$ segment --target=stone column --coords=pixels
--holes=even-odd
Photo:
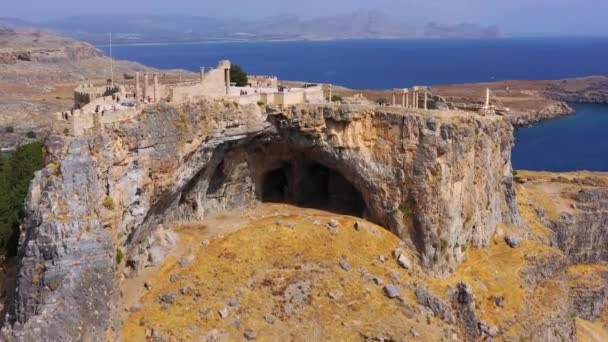
[[[428,108],[428,91],[426,88],[424,91],[424,109],[427,110]]]
[[[138,103],[141,96],[140,89],[140,73],[138,72],[136,72],[136,77],[135,75],[136,80],[135,91],[135,97],[136,103]]]
[[[205,67],[200,67],[200,81],[203,82],[205,77]]]
[[[155,102],[159,102],[158,85],[158,75],[159,74],[155,73],[153,75],[154,80],[153,91],[153,101]]]
[[[328,86],[328,102],[331,103],[332,103],[332,86],[330,83]]]
[[[392,97],[392,106],[395,107],[396,107],[396,97],[395,92],[393,92]]]
[[[229,69],[225,69],[226,85],[226,95],[228,96],[230,93],[230,69],[228,68]]]
[[[404,91],[403,90],[401,102],[401,107],[404,107],[405,109],[406,103],[406,92]]]
[[[146,101],[148,96],[149,96],[149,77],[147,73],[144,73],[144,90],[143,92],[144,102]]]

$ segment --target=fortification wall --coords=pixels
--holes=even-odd
[[[261,102],[267,105],[277,105],[288,106],[306,103],[320,103],[324,101],[323,90],[321,86],[314,86],[307,88],[298,88],[283,92],[267,93],[262,93],[252,94],[235,97],[235,101],[241,105],[254,104]]]
[[[171,86],[159,93],[164,94],[173,102],[184,102],[188,100],[203,97],[218,99],[226,96],[226,92],[225,73],[224,69],[211,69],[205,73],[201,82],[194,84]]]

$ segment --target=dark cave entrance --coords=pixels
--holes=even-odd
[[[263,189],[262,198],[263,202],[273,202],[271,203],[286,202],[288,199],[288,192],[289,186],[287,172],[287,167],[283,167],[269,172],[265,175],[263,182]]]
[[[291,203],[303,207],[319,209],[352,216],[365,217],[366,205],[360,193],[346,178],[336,171],[316,162],[301,162],[297,167],[285,166],[268,172],[263,179],[263,185],[262,201],[267,202],[282,202]]]

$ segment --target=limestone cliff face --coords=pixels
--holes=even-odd
[[[418,251],[422,265],[439,275],[448,275],[465,256],[467,247],[487,245],[497,223],[518,223],[519,218],[513,194],[510,154],[513,141],[511,124],[498,116],[483,117],[466,112],[433,112],[421,113],[393,112],[366,107],[328,107],[307,105],[281,110],[270,108],[263,114],[257,106],[239,107],[232,103],[204,101],[177,107],[162,104],[147,106],[135,120],[108,126],[96,136],[74,138],[53,137],[48,141],[49,165],[34,179],[27,205],[28,217],[22,235],[20,254],[20,272],[14,313],[8,321],[16,323],[7,331],[18,340],[34,341],[43,336],[57,340],[80,339],[101,340],[109,325],[115,295],[117,254],[126,254],[126,265],[136,271],[154,262],[158,252],[151,238],[153,231],[172,220],[201,219],[210,213],[243,206],[260,199],[284,200],[298,204],[325,207],[366,217],[393,231]],[[319,182],[326,184],[316,192]]]

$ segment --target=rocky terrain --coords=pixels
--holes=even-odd
[[[241,207],[260,199],[278,199],[306,206],[310,205],[359,216],[382,225],[406,241],[407,248],[418,256],[411,260],[433,274],[447,277],[464,258],[467,248],[488,246],[498,223],[518,224],[510,167],[511,126],[498,116],[484,117],[451,111],[419,114],[375,110],[371,107],[332,107],[304,106],[281,110],[270,108],[261,113],[259,107],[236,107],[229,102],[202,102],[175,107],[160,104],[146,107],[137,120],[107,127],[103,135],[74,138],[53,135],[48,141],[49,164],[34,181],[27,206],[28,218],[24,228],[20,251],[20,269],[13,321],[16,336],[23,340],[32,339],[36,327],[59,339],[77,336],[99,336],[108,326],[116,294],[116,282],[113,275],[116,255],[125,255],[126,264],[135,271],[141,270],[159,255],[150,239],[161,224],[175,220],[199,220],[210,214]],[[69,322],[90,320],[92,324],[76,325]]]

